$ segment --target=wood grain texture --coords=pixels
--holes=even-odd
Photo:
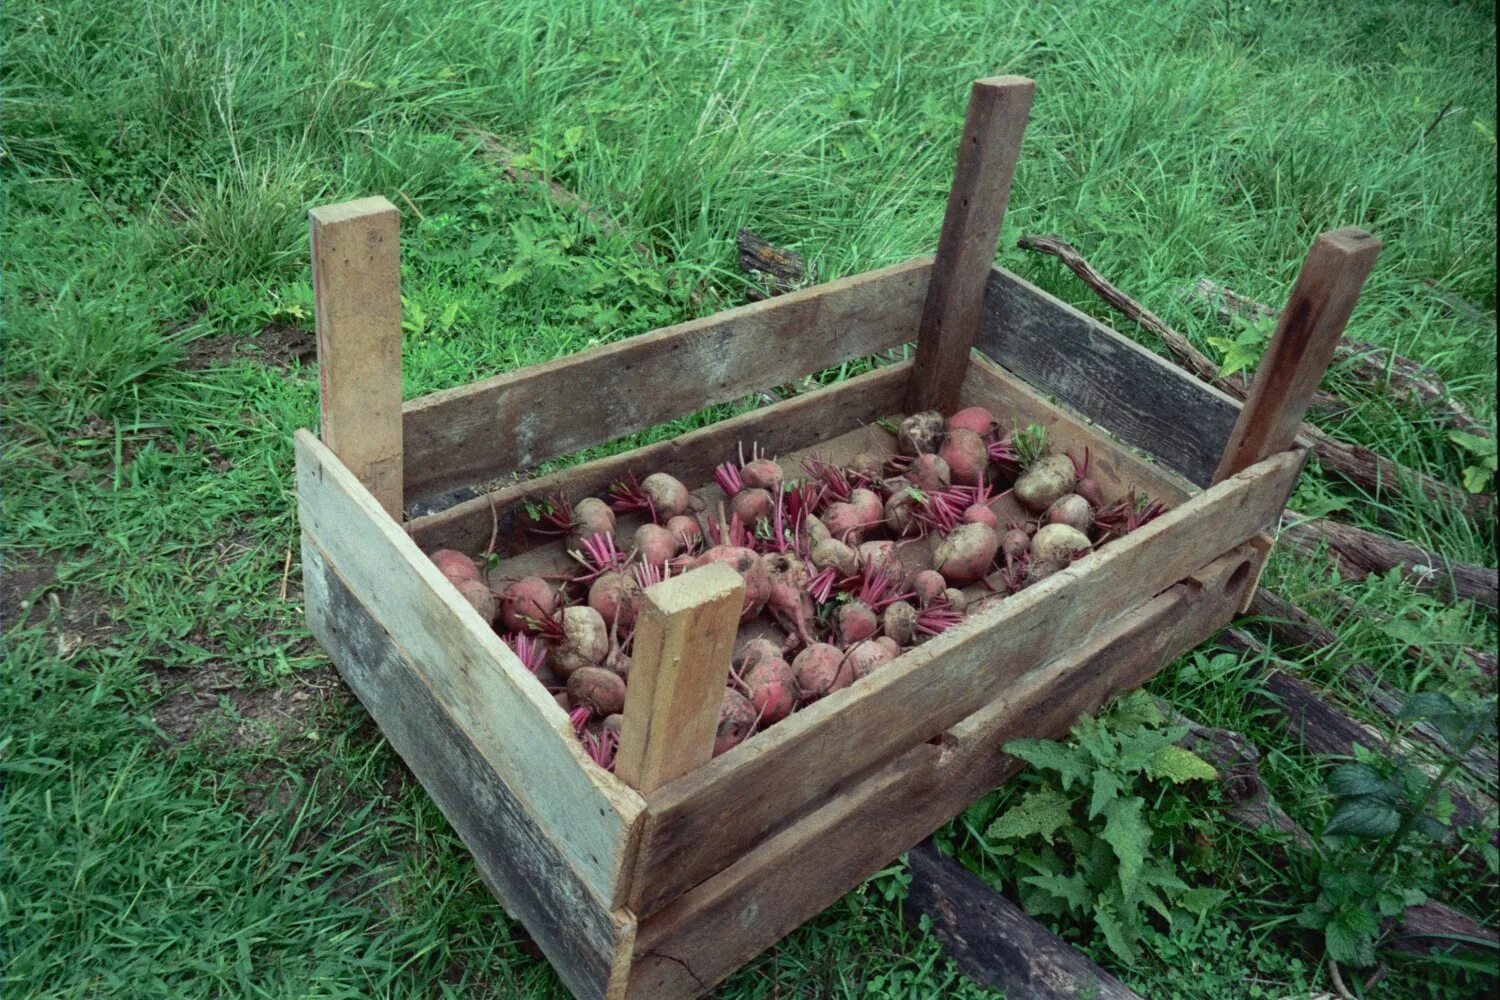
[[[978,80],[973,84],[945,214],[918,330],[916,357],[905,408],[908,414],[930,409],[953,413],[979,326],[987,276],[992,265],[1035,88],[1034,82],[1021,76],[1004,76]]]
[[[1328,367],[1363,286],[1381,250],[1381,244],[1364,230],[1351,227],[1321,234],[1312,245],[1253,380],[1243,408],[1231,432],[1213,479],[1217,482],[1291,445]]]
[[[399,522],[403,508],[403,446],[399,213],[385,198],[373,197],[310,210],[310,222],[320,389],[321,436],[325,444],[362,481],[390,516]]]
[[[492,630],[333,455],[305,430],[296,432],[299,515],[302,528],[338,568],[343,578],[422,670],[424,681],[543,830],[556,841],[580,878],[605,905],[616,905],[622,891],[627,859],[644,802],[639,795],[587,759],[562,709]],[[375,716],[382,727],[395,721]]]
[[[532,467],[547,460],[572,453],[845,361],[895,348],[913,339],[931,264],[922,258],[754,303],[411,401],[405,407],[406,491],[415,498]]]
[[[1150,351],[1002,268],[993,268],[989,275],[977,347],[980,351],[1042,393],[1061,402],[1199,486],[1209,485],[1241,404]]]
[[[712,563],[647,588],[642,595],[634,639],[630,675],[615,773],[624,783],[647,793],[701,765],[712,757],[716,728],[730,670],[730,662],[744,602],[745,587],[741,576],[725,564]]]
[[[899,411],[911,363],[900,362],[828,387],[812,391],[667,440],[517,484],[414,521],[409,526],[413,538],[427,551],[449,546],[465,551],[482,551],[492,530],[491,503],[501,516],[500,534],[509,534],[516,526],[506,520],[507,511],[524,500],[563,493],[575,499],[604,493],[609,484],[630,471],[663,471],[690,485],[711,480],[714,466],[734,455],[738,443],[758,442],[766,454],[779,455],[810,446]]]
[[[907,863],[912,879],[902,908],[906,924],[921,932],[921,917],[930,918],[930,929],[963,974],[977,983],[1003,992],[1008,1000],[1141,1000],[1138,994],[1031,918],[1027,913],[941,850],[929,839],[907,851]]]
[[[636,940],[637,962],[629,980],[629,998],[701,997],[714,984],[851,889],[1023,766],[999,750],[1011,738],[1061,736],[1082,713],[1096,711],[1107,699],[1139,685],[1186,648],[1199,643],[1227,620],[1243,595],[1232,583],[1245,555],[1236,551],[1143,605],[1062,658],[1018,678],[986,706],[944,734],[940,745],[922,743],[830,793],[819,807],[652,916],[641,919]]]
[[[636,925],[628,911],[608,911],[560,853],[555,832],[542,829],[478,747],[474,736],[426,683],[425,672],[358,598],[317,544],[304,534],[302,549],[308,626],[372,716],[381,720],[382,734],[422,784],[472,854],[483,879],[511,915],[521,921],[570,990],[578,997],[605,997],[617,958],[631,949]]]
[[[1250,538],[1276,518],[1297,477],[1303,453],[1287,452],[1190,500],[1156,520],[986,612],[975,615],[844,690],[823,699],[647,797],[648,808],[629,905],[641,917],[686,890],[847,782],[851,752],[868,761],[883,761],[933,737],[994,699],[1019,676],[1076,647],[1089,633]],[[715,852],[692,852],[688,846],[715,843]]]

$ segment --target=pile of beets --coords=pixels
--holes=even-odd
[[[505,579],[501,560],[486,581],[476,560],[451,548],[431,553],[433,562],[561,703],[593,760],[608,769],[613,766],[630,672],[632,635],[643,589],[712,561],[730,565],[745,581],[742,626],[721,708],[714,753],[723,753],[759,730],[883,667],[911,648],[1161,514],[1164,506],[1134,492],[1107,505],[1088,469],[1088,458],[1048,453],[1040,427],[1004,434],[989,411],[976,405],[944,419],[935,411],[916,414],[886,427],[896,435],[897,454],[862,453],[845,466],[809,458],[795,480],[776,462],[755,454],[717,467],[712,499],[693,495],[678,479],[660,472],[615,482],[604,496],[569,502],[561,496],[525,506],[526,531],[562,539],[579,569],[575,575]],[[639,521],[627,543],[617,536],[617,516]]]

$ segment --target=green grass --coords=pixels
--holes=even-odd
[[[1362,224],[1387,244],[1349,332],[1429,363],[1482,421],[1495,422],[1495,327],[1450,313],[1425,282],[1435,281],[1493,316],[1496,301],[1495,18],[1488,5],[1460,2],[867,3],[647,5],[333,2],[309,6],[140,0],[127,6],[23,0],[4,7],[5,333],[3,546],[7,569],[39,562],[57,571],[26,623],[5,623],[3,979],[13,996],[373,996],[554,996],[559,985],[480,886],[459,843],[353,703],[319,694],[315,711],[246,722],[255,740],[216,724],[179,743],[157,726],[174,687],[216,671],[250,693],[333,685],[300,620],[295,544],[289,434],[317,420],[312,369],[246,355],[214,369],[183,363],[205,341],[312,323],[305,210],[314,204],[380,192],[403,209],[405,393],[416,395],[690,317],[695,287],[738,300],[732,237],[742,224],[808,255],[829,278],[931,251],[939,227],[968,81],[999,71],[1035,76],[1038,94],[1002,242],[1004,263],[1091,313],[1103,309],[1054,263],[1013,249],[1020,231],[1057,232],[1201,346],[1222,332],[1180,300],[1178,288],[1204,276],[1271,303],[1281,300],[1313,235],[1335,225]],[[1238,886],[1231,906],[1195,938],[1167,937],[1139,968],[1115,970],[1146,995],[1242,996],[1250,986],[1269,997],[1325,987],[1317,953],[1286,926],[1307,884],[1265,862],[1262,840],[1223,828],[1220,867]],[[903,878],[898,867],[847,898],[729,982],[726,997],[806,985],[804,995],[929,995],[956,986],[938,948],[903,929],[885,904]],[[1340,650],[1298,664],[1360,711],[1360,692],[1341,689],[1341,663],[1358,656],[1400,689],[1467,687],[1451,663],[1463,645],[1495,649],[1494,621],[1470,608],[1444,610],[1388,579],[1335,586],[1308,563],[1275,559],[1270,578],[1286,595],[1327,613],[1334,589],[1402,623],[1400,629],[1351,618]],[[1189,656],[1153,685],[1196,717],[1252,734],[1282,804],[1314,830],[1327,813],[1318,785],[1327,768],[1244,702],[1251,664]],[[1314,471],[1296,502],[1415,538],[1451,557],[1494,565],[1494,530],[1409,499],[1381,505]],[[1467,461],[1436,420],[1332,376],[1358,405],[1327,428],[1456,483]],[[621,222],[607,235],[534,188],[511,185],[482,153],[492,136]],[[1433,962],[1402,962],[1382,988],[1390,995],[1465,995],[1486,980]],[[1438,862],[1423,877],[1446,901],[1491,913],[1496,885]],[[1415,635],[1434,652],[1421,666],[1400,655]],[[233,719],[238,692],[208,692]]]

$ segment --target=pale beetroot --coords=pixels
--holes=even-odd
[[[917,608],[906,601],[896,601],[886,607],[881,617],[882,631],[900,646],[909,646],[913,640],[918,614]]]
[[[678,537],[669,528],[648,522],[638,526],[634,536],[634,546],[643,562],[652,565],[663,565],[676,555],[681,545]]]
[[[803,532],[810,546],[814,546],[832,538],[831,532],[820,518],[809,514],[805,519],[803,525]]]
[[[923,607],[942,597],[944,591],[947,587],[947,583],[941,574],[934,570],[922,570],[913,576],[911,584],[918,606]]]
[[[495,596],[487,585],[476,579],[460,579],[453,584],[468,604],[474,609],[487,624],[493,625],[499,614],[499,604]]]
[[[601,665],[610,650],[609,631],[604,620],[597,610],[585,605],[565,607],[561,613],[561,628],[562,638],[549,657],[549,667],[565,678],[581,667]]]
[[[731,688],[726,688],[721,705],[713,752],[714,756],[722,754],[742,742],[751,735],[756,723],[757,713],[755,708],[746,697]]]
[[[479,569],[471,558],[460,552],[450,549],[444,549],[433,552],[430,559],[449,580],[455,583],[461,580],[480,580]]]
[[[845,658],[854,680],[862,679],[890,662],[895,658],[887,646],[873,639],[859,642],[852,645],[845,651]]]
[[[914,456],[935,452],[941,443],[944,432],[944,420],[937,411],[925,411],[904,418],[898,426],[897,437],[899,449],[903,455]]]
[[[887,650],[893,660],[902,654],[902,649],[894,640],[887,636],[882,635],[875,638],[873,641]]]
[[[852,504],[844,502],[835,502],[823,510],[821,519],[832,537],[852,546],[859,544],[868,525],[866,521]]]
[[[663,522],[682,515],[690,508],[690,494],[685,485],[670,474],[657,472],[647,476],[640,484],[640,491],[648,501],[655,520]]]
[[[790,553],[771,552],[762,556],[761,563],[769,581],[769,594],[766,608],[781,626],[805,643],[813,641],[810,631],[816,615],[816,609],[813,599],[805,588],[810,576],[801,559]]]
[[[1035,561],[1066,565],[1089,550],[1090,542],[1085,534],[1066,524],[1050,523],[1040,527],[1032,540],[1032,556]]]
[[[1043,560],[1031,560],[1027,566],[1023,586],[1029,586],[1055,574],[1064,568],[1064,564]]]
[[[857,488],[851,491],[848,502],[855,510],[861,524],[867,531],[870,526],[878,525],[884,518],[884,506],[879,496],[871,490],[863,488]]]
[[[832,568],[846,576],[852,576],[860,571],[859,560],[855,549],[834,538],[830,538],[814,545],[810,555],[814,564],[818,569]]]
[[[962,524],[944,539],[934,552],[934,568],[943,575],[950,585],[961,586],[973,583],[986,574],[998,551],[999,539],[994,530],[983,524]]]
[[[1073,491],[1077,480],[1076,469],[1072,460],[1066,455],[1052,454],[1039,459],[1017,479],[1013,487],[1014,496],[1025,508],[1035,513],[1041,513],[1060,497]]]
[[[834,627],[840,643],[845,646],[874,636],[879,629],[880,622],[876,615],[870,608],[860,601],[849,601],[838,606],[834,614]]]
[[[1018,528],[1011,528],[1001,536],[1000,551],[1008,560],[1020,559],[1029,552],[1031,545],[1031,536],[1027,534],[1025,530]]]
[[[773,496],[784,481],[784,472],[779,464],[769,459],[758,458],[743,466],[740,474],[743,485],[748,488],[760,488]]]
[[[623,726],[623,715],[620,713],[613,713],[604,717],[601,723],[601,730],[604,732],[613,732],[617,736],[622,732]]]
[[[695,568],[717,562],[725,564],[739,573],[745,584],[744,609],[740,620],[748,621],[756,617],[764,608],[770,596],[770,581],[760,562],[760,555],[752,549],[734,546],[716,546],[706,551],[691,562],[688,568]]]
[[[702,530],[697,520],[692,516],[683,514],[673,517],[667,521],[665,526],[673,535],[677,539],[679,550],[690,550],[702,539]]]
[[[747,526],[754,526],[760,519],[767,519],[771,516],[774,506],[774,499],[768,491],[758,488],[747,488],[730,498],[728,509],[731,515],[738,517],[741,522]]]
[[[884,469],[884,458],[880,454],[869,451],[864,451],[855,456],[848,466],[848,471],[863,480],[873,482],[880,479]]]
[[[1082,495],[1071,493],[1060,497],[1050,505],[1043,516],[1043,520],[1050,524],[1062,524],[1073,528],[1080,533],[1087,534],[1092,528],[1094,521],[1094,508]]]
[[[958,429],[966,429],[982,437],[989,435],[997,427],[997,423],[989,410],[983,406],[975,405],[960,410],[948,417],[945,426],[949,434]]]
[[[798,687],[804,701],[815,700],[848,686],[853,679],[850,665],[846,663],[843,652],[837,647],[824,643],[814,643],[801,651],[792,662]]]
[[[993,530],[998,530],[998,519],[991,508],[983,504],[975,504],[965,509],[961,517],[962,523],[985,525]]]
[[[938,454],[926,453],[915,457],[903,472],[904,477],[924,492],[933,493],[946,489],[951,484],[951,472],[947,462]]]
[[[506,629],[515,632],[535,632],[538,623],[550,618],[557,608],[557,594],[549,583],[540,577],[533,576],[519,579],[506,586],[501,594],[501,614]]]
[[[616,521],[615,513],[605,501],[592,497],[587,497],[574,504],[572,515],[572,536],[579,540],[588,538],[595,534],[604,534],[613,532]]]
[[[749,701],[765,725],[770,725],[782,720],[795,709],[799,696],[795,673],[789,664],[779,656],[759,658],[743,677]]]
[[[916,497],[906,489],[897,489],[886,499],[883,509],[883,518],[886,529],[893,535],[900,538],[918,534],[919,526],[915,519]]]
[[[862,566],[874,568],[885,568],[897,578],[905,578],[905,569],[895,543],[889,540],[874,540],[861,543],[856,551]]]
[[[588,606],[594,609],[612,629],[628,631],[634,626],[641,589],[634,575],[626,570],[610,570],[598,576],[590,586],[587,598]]]
[[[976,486],[982,484],[989,465],[989,457],[986,443],[979,434],[969,429],[960,427],[949,431],[938,453],[948,466],[951,482],[967,486]]]
[[[947,606],[960,613],[965,613],[970,603],[968,596],[962,590],[955,588],[949,588],[944,591],[942,599]]]
[[[567,685],[568,694],[573,707],[587,707],[596,716],[602,717],[623,712],[627,685],[619,675],[601,667],[583,666],[569,674]]]

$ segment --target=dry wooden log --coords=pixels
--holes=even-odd
[[[1326,542],[1344,577],[1355,581],[1399,567],[1419,590],[1432,592],[1450,601],[1457,598],[1473,601],[1495,611],[1500,600],[1500,570],[1450,560],[1414,544],[1327,519],[1292,519],[1297,516],[1289,511],[1278,537],[1299,552],[1314,553]]]
[[[753,282],[746,290],[747,299],[755,301],[792,291],[817,281],[816,268],[810,268],[802,254],[772,245],[749,229],[742,228],[737,231],[736,241],[739,269]]]
[[[1335,361],[1349,377],[1376,387],[1383,387],[1398,400],[1423,409],[1430,409],[1451,428],[1480,436],[1490,436],[1489,428],[1471,415],[1461,403],[1452,398],[1444,381],[1432,369],[1386,348],[1345,337],[1335,351]],[[1274,322],[1279,313],[1275,308],[1239,294],[1210,280],[1202,279],[1186,291],[1190,302],[1206,307],[1223,323],[1232,324],[1238,319],[1255,323]]]
[[[906,859],[913,878],[902,910],[905,921],[916,928],[924,915],[931,920],[931,928],[964,975],[985,986],[1002,991],[1011,1000],[1069,1000],[1088,997],[1097,1000],[1140,1000],[1136,993],[1028,916],[1025,912],[942,851],[929,839],[910,849]]]
[[[1367,617],[1379,622],[1390,622],[1393,616],[1378,609],[1357,603],[1354,599],[1345,594],[1330,590],[1322,595],[1324,599],[1336,605],[1339,609],[1332,618],[1336,624],[1351,616]],[[1472,667],[1483,678],[1493,682],[1497,676],[1496,655],[1492,652],[1471,647],[1463,647],[1457,651],[1461,665]],[[1436,656],[1432,650],[1411,644],[1403,652],[1406,658],[1415,662],[1434,663],[1445,668],[1452,663]]]
[[[1407,468],[1367,448],[1337,439],[1304,422],[1299,432],[1310,440],[1322,467],[1375,494],[1404,492],[1414,482],[1421,494],[1462,511],[1475,519],[1487,517],[1494,499],[1492,494],[1468,494],[1456,487]],[[1242,376],[1220,377],[1218,366],[1194,347],[1191,342],[1100,275],[1070,244],[1056,236],[1022,236],[1018,246],[1056,256],[1106,302],[1161,338],[1178,363],[1202,380],[1241,400],[1247,398],[1248,380]],[[1314,404],[1327,401],[1315,396]]]

